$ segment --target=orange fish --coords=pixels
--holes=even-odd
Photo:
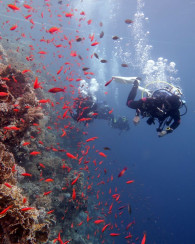
[[[106,229],[110,224],[110,223],[106,225],[102,228],[102,232],[104,232]]]
[[[21,145],[26,146],[30,144],[30,142],[25,142]]]
[[[72,13],[67,13],[66,12],[65,17],[68,17],[70,18],[74,15]]]
[[[121,234],[117,233],[110,233],[110,236],[119,236]]]
[[[5,92],[0,92],[0,97],[7,96],[10,94]]]
[[[126,167],[118,174],[118,178],[119,177],[123,176],[127,169],[127,167]]]
[[[41,55],[46,54],[48,53],[44,51],[39,51],[38,54],[43,54]]]
[[[36,77],[34,84],[34,89],[43,88],[43,87],[39,85],[42,83],[38,83],[38,77]]]
[[[99,219],[94,221],[95,224],[99,224],[105,222],[105,220],[103,219]]]
[[[20,8],[15,5],[11,4],[6,5],[11,9],[15,11],[20,10]]]
[[[33,9],[30,5],[24,4],[23,3],[23,7],[25,7],[27,9]]]
[[[49,178],[44,181],[46,182],[53,182],[54,180],[50,178]]]
[[[103,157],[107,157],[108,156],[103,153],[103,152],[99,152],[99,155]]]
[[[60,28],[56,27],[52,27],[47,31],[51,34],[52,34],[56,32],[59,32],[60,30]]]
[[[73,188],[72,199],[75,200],[76,198],[76,193],[75,188]]]
[[[47,191],[49,192],[44,192],[43,196],[44,194],[44,196],[49,194],[53,191]]]
[[[145,244],[146,242],[146,232],[144,232],[143,238],[141,242],[141,244]]]
[[[50,102],[50,99],[43,99],[38,101],[40,102],[38,103],[46,103]]]
[[[29,173],[23,173],[20,175],[24,176],[28,176],[31,177],[33,175]]]
[[[54,210],[51,210],[46,213],[49,214],[50,214],[54,212]]]
[[[20,209],[20,210],[24,212],[26,211],[33,210],[35,208],[33,207],[27,207]]]
[[[47,91],[53,93],[64,92],[65,90],[65,88],[61,88],[53,87],[55,88],[51,88],[51,89]]]
[[[16,23],[15,25],[10,28],[11,31],[16,29],[18,27]]]
[[[11,127],[4,127],[4,129],[9,130],[20,130],[20,128],[13,126],[9,126]]]
[[[75,156],[70,153],[67,152],[66,154],[69,158],[76,159],[77,159],[78,156]]]
[[[82,118],[77,121],[81,122],[84,121],[88,121],[92,119],[93,118]]]
[[[95,42],[91,44],[91,46],[95,46],[99,44],[99,42]]]
[[[86,140],[86,142],[88,142],[92,141],[96,139],[98,139],[98,137],[93,137]]]
[[[79,179],[80,175],[78,175],[75,180],[72,181],[71,185],[74,185],[77,181]]]
[[[26,69],[22,71],[22,74],[29,72],[31,72],[31,70]]]
[[[4,185],[10,188],[12,188],[12,186],[8,183],[4,183]]]
[[[134,180],[130,180],[125,183],[130,184],[134,182]]]
[[[34,151],[30,153],[30,155],[34,155],[33,156],[41,154],[41,152]]]
[[[11,205],[9,206],[0,212],[0,215],[2,215],[8,211],[13,205]]]

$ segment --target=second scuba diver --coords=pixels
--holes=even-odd
[[[137,101],[134,100],[136,96],[139,85],[141,78],[136,78],[134,82],[131,90],[127,99],[126,105],[131,108],[136,110],[136,114],[133,121],[136,126],[140,120],[140,115],[143,117],[148,117],[147,121],[148,125],[155,124],[155,120],[158,120],[159,124],[158,129],[157,127],[158,136],[161,137],[165,135],[173,132],[180,124],[180,108],[184,105],[187,113],[187,109],[183,100],[180,99],[182,94],[180,89],[172,86],[170,86],[171,89],[166,88],[162,89],[159,89],[153,93],[150,97],[145,97]],[[164,129],[165,125],[167,127]]]

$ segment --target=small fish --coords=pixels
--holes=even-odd
[[[50,195],[48,194],[52,193],[52,191],[47,191],[49,192],[44,192],[43,196],[44,195],[45,196],[46,195]]]
[[[65,16],[70,18],[74,15],[72,13],[66,13]]]
[[[33,210],[35,208],[33,207],[27,207],[20,209],[20,210],[24,212],[26,211]]]
[[[27,70],[23,70],[21,73],[23,74],[29,72],[31,72],[31,70],[25,69]]]
[[[72,181],[71,185],[74,185],[76,183],[80,176],[80,174]]]
[[[119,233],[110,233],[110,236],[119,236],[121,234]]]
[[[128,19],[126,19],[125,22],[127,24],[132,24],[134,22],[132,20]]]
[[[127,167],[126,167],[118,174],[118,178],[119,177],[123,176],[127,169]]]
[[[124,63],[120,65],[123,67],[128,67],[128,65]]]
[[[12,188],[12,186],[8,183],[5,182],[4,185],[8,187],[8,188]]]
[[[82,68],[83,71],[89,70],[89,68],[87,67]]]
[[[49,178],[44,181],[46,182],[53,182],[54,180],[50,178]]]
[[[104,147],[104,150],[112,150],[108,147]]]
[[[81,122],[84,121],[88,121],[92,119],[93,118],[82,118],[77,121]]]
[[[92,141],[96,139],[98,139],[98,137],[93,137],[86,140],[86,142],[88,142]]]
[[[23,7],[25,7],[27,9],[33,9],[30,5],[24,4],[23,3]]]
[[[120,38],[117,36],[113,36],[112,39],[114,40],[118,40]]]
[[[73,200],[77,199],[76,198],[76,193],[75,188],[73,188],[72,197]]]
[[[24,176],[27,176],[32,177],[32,174],[28,173],[23,173],[20,175]]]
[[[78,37],[79,38],[76,38],[77,43],[78,42],[82,41],[82,38]]]
[[[12,31],[14,30],[18,27],[16,23],[15,25],[10,28],[11,32]]]
[[[41,89],[44,87],[40,86],[41,83],[38,83],[38,77],[35,78],[34,87],[33,85],[34,89],[42,88]]]
[[[11,4],[6,5],[11,9],[15,11],[20,10],[20,8],[15,5]]]
[[[102,232],[104,232],[109,225],[110,227],[110,223],[106,225],[102,228]]]
[[[21,129],[15,126],[10,126],[8,127],[4,127],[5,130],[19,130]]]
[[[8,96],[9,94],[10,93],[4,92],[0,92],[0,97]]]
[[[103,157],[107,157],[108,156],[103,153],[103,152],[99,152],[99,155]]]
[[[99,42],[94,42],[90,45],[93,46],[95,46],[99,44]]]
[[[128,211],[131,216],[131,212],[132,212],[130,204],[128,204]]]
[[[94,53],[94,55],[98,60],[99,58],[99,57],[97,53]]]
[[[47,31],[51,34],[52,34],[56,32],[59,32],[60,30],[60,28],[56,27],[52,27]]]
[[[0,212],[0,215],[2,215],[8,211],[13,205],[11,205],[9,206]]]
[[[141,244],[145,244],[146,242],[146,233],[145,231],[142,239]]]
[[[44,51],[39,51],[38,54],[43,54],[41,55],[46,54],[48,53]]]
[[[107,60],[103,59],[99,61],[102,63],[107,63]]]
[[[99,224],[105,222],[105,220],[103,219],[99,219],[94,221],[95,224]]]
[[[89,26],[92,22],[92,21],[91,19],[87,21],[87,22]]]
[[[101,37],[99,38],[103,38],[104,34],[104,32],[102,31],[99,36]]]
[[[53,93],[64,92],[65,90],[65,88],[61,88],[53,87],[55,88],[51,88],[51,89],[47,91]]]
[[[113,78],[112,79],[107,82],[106,82],[105,86],[107,86],[112,82]]]
[[[134,180],[130,180],[126,182],[126,184],[130,184],[134,182]]]
[[[30,155],[34,155],[33,156],[41,154],[41,152],[35,151],[34,151],[30,153]]]
[[[67,152],[66,154],[67,156],[68,157],[72,159],[77,159],[78,156],[75,156],[70,153]]]
[[[49,214],[50,214],[54,212],[54,210],[51,210],[46,213]]]
[[[25,142],[21,145],[24,146],[30,145],[30,142]]]

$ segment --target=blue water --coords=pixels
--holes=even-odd
[[[33,45],[36,64],[47,67],[46,71],[57,77],[56,73],[65,62],[75,63],[72,69],[73,73],[83,77],[83,72],[76,64],[70,54],[73,49],[84,59],[76,61],[89,68],[95,74],[90,78],[95,78],[100,86],[95,94],[98,101],[105,101],[113,111],[115,116],[126,116],[130,122],[131,129],[126,132],[121,132],[110,127],[106,121],[97,119],[87,127],[81,129],[89,133],[83,140],[97,135],[98,139],[90,145],[95,145],[95,149],[102,151],[104,147],[109,147],[111,151],[103,151],[108,155],[100,169],[97,173],[94,166],[90,166],[90,177],[96,176],[89,181],[94,183],[94,192],[91,197],[91,201],[102,202],[102,207],[107,214],[109,208],[104,206],[106,201],[109,207],[113,201],[112,196],[116,187],[123,205],[130,204],[132,209],[131,216],[125,208],[124,213],[116,219],[114,214],[118,212],[119,203],[114,202],[112,214],[108,215],[106,223],[118,224],[119,231],[115,226],[112,231],[122,234],[118,237],[108,239],[108,243],[129,243],[123,238],[129,233],[124,229],[131,221],[135,220],[135,224],[129,232],[140,239],[135,243],[141,243],[144,230],[148,234],[146,243],[167,244],[188,244],[195,243],[194,231],[195,201],[194,187],[195,159],[194,147],[195,143],[194,117],[195,107],[194,96],[195,86],[193,73],[194,69],[195,37],[194,27],[195,19],[194,15],[195,7],[195,1],[191,0],[181,1],[130,0],[116,1],[85,0],[81,1],[68,1],[60,6],[56,1],[24,1],[38,10],[32,13],[35,26],[31,30],[29,22],[24,21],[23,15],[29,14],[22,6],[23,2],[16,4],[22,8],[19,12],[7,11],[7,3],[0,1],[0,23],[2,27],[0,35],[4,39],[8,38],[10,42],[17,43],[16,47],[23,43],[27,45]],[[151,81],[163,78],[181,87],[188,107],[188,112],[181,120],[181,124],[173,133],[162,138],[158,138],[155,126],[148,126],[144,118],[136,128],[132,122],[134,111],[126,107],[126,100],[132,85],[117,84],[113,82],[107,87],[103,86],[113,75],[124,76],[137,76],[142,77],[142,84],[146,85]],[[45,83],[49,87],[67,85],[66,74],[60,74],[60,80]],[[62,40],[64,34],[71,40],[77,35],[87,38],[83,43],[73,42],[70,50],[68,41]],[[47,39],[55,38],[55,45],[61,44],[68,47],[59,50],[53,46],[39,41],[43,37]],[[133,24],[125,24],[124,19],[136,20],[136,14],[142,14],[138,27],[133,30]],[[73,11],[74,15],[71,19],[63,17],[61,22],[57,16],[63,12],[71,12],[71,8],[79,11]],[[148,60],[152,60],[157,72],[151,74],[149,70],[144,69]],[[100,44],[94,47],[90,46],[89,34],[94,34]],[[52,26],[61,27],[61,32],[53,35],[45,32]],[[101,161],[103,159],[92,149],[88,156],[93,160]],[[80,21],[82,27],[78,26],[81,10],[86,12],[86,21]],[[95,51],[101,59],[107,59],[107,63],[102,63],[98,60],[90,57]],[[113,181],[100,186],[96,186],[101,180],[105,181],[113,175]],[[17,30],[12,32],[8,29],[17,22],[19,26]],[[128,171],[119,179],[118,174],[126,166]],[[37,54],[40,49],[49,53],[43,57]],[[134,184],[126,185],[126,180],[135,180]],[[170,67],[170,62],[174,62],[174,66],[171,71],[167,71]],[[121,39],[115,41],[111,39],[115,35]],[[128,68],[121,67],[122,62],[128,64]],[[107,231],[103,235],[103,239],[109,238]],[[104,37],[100,39],[99,34],[104,30]],[[49,2],[52,15],[48,11],[47,4]],[[72,101],[72,95],[67,96],[66,100]],[[91,26],[85,22],[92,18]],[[95,199],[98,191],[100,196],[99,200]],[[21,33],[25,33],[26,38],[21,38]],[[103,169],[107,169],[107,174],[103,174]],[[63,55],[62,59],[57,58],[59,54]],[[20,37],[20,43],[14,40]],[[112,194],[107,193],[111,187]],[[44,19],[40,18],[43,11]],[[98,173],[101,173],[101,177],[97,178]],[[9,19],[11,23],[4,23]],[[164,69],[158,73],[163,65]],[[67,2],[72,7],[66,6]],[[103,26],[98,26],[101,21]],[[140,42],[140,47],[135,46]],[[77,87],[78,83],[72,82]],[[140,92],[136,98],[140,98]],[[162,62],[158,63],[160,57]]]

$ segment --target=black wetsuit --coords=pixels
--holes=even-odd
[[[138,85],[135,84],[130,92],[128,97],[127,100],[127,106],[133,109],[136,109],[136,115],[139,116],[140,114],[144,117],[149,117],[148,121],[148,124],[153,124],[155,119],[158,119],[159,123],[159,128],[158,126],[157,131],[162,131],[164,126],[164,122],[165,122],[167,118],[167,125],[171,124],[169,127],[171,128],[170,132],[177,128],[179,126],[180,122],[180,113],[179,109],[180,105],[180,100],[177,95],[168,94],[164,92],[158,94],[158,96],[143,98],[137,101],[134,101],[135,98],[137,93]]]

